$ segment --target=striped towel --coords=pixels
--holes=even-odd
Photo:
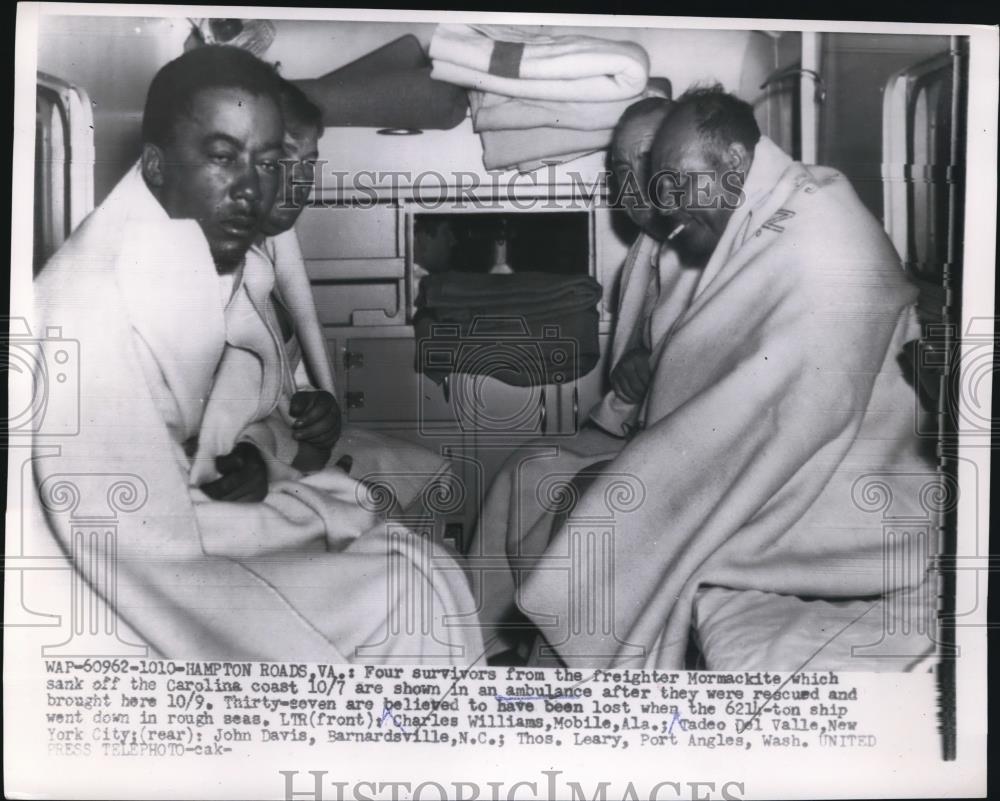
[[[431,78],[469,88],[514,97],[542,100],[580,101],[613,101],[636,96],[645,88],[649,71],[649,57],[643,48],[635,43],[610,40],[587,36],[553,36],[530,32],[516,26],[441,24],[436,28],[429,49],[433,67]]]

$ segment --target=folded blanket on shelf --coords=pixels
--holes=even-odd
[[[644,89],[648,78],[649,58],[644,49],[636,43],[609,40],[588,36],[554,36],[529,32],[516,26],[441,24],[436,28],[429,51],[433,66],[431,78],[465,87],[514,97],[566,101],[612,101],[636,96]]]
[[[532,170],[544,163],[562,163],[607,148],[611,142],[612,130],[588,131],[554,128],[535,128],[523,130],[488,131],[481,133],[484,165],[488,170],[517,168],[524,173],[523,165]]]
[[[589,276],[567,276],[530,272],[519,272],[515,277],[454,272],[429,276],[422,282],[417,302],[418,309],[448,311],[455,319],[470,320],[485,307],[492,309],[492,315],[522,315],[529,316],[566,311],[571,312],[592,307],[601,299],[601,286]]]
[[[601,286],[589,276],[566,276],[527,272],[508,274],[468,274],[452,272],[424,277],[420,285],[414,331],[419,345],[415,367],[437,382],[452,373],[484,373],[513,386],[533,386],[570,381],[591,371],[600,359],[597,306],[602,294]],[[509,366],[498,370],[497,352],[505,348],[509,350]],[[433,345],[434,361],[425,363],[422,356]]]
[[[610,145],[615,125],[623,112],[633,103],[650,96],[671,97],[671,84],[666,78],[651,78],[646,88],[638,95],[619,100],[594,102],[543,100],[506,97],[492,92],[470,90],[468,94],[474,129],[482,138],[484,166],[488,169],[516,169],[523,173],[538,169],[547,164],[562,164],[606,148]]]
[[[519,173],[524,174],[545,168],[548,166],[563,164],[591,155],[598,151],[592,150],[586,150],[555,156],[550,156],[518,162],[514,167]]]
[[[323,124],[328,127],[345,126],[427,129],[451,129],[464,121],[468,104],[465,91],[456,86],[431,79],[431,63],[416,37],[407,34],[320,78],[293,81],[323,111]]]
[[[477,132],[545,127],[591,131],[613,129],[626,109],[639,100],[649,97],[671,98],[672,93],[670,81],[665,78],[650,78],[646,88],[636,96],[610,101],[593,102],[544,100],[510,97],[477,90],[469,90],[473,119],[473,128]]]

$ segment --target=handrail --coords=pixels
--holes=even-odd
[[[66,175],[69,184],[65,194],[67,206],[64,210],[65,232],[67,236],[93,209],[95,204],[94,183],[95,150],[94,141],[94,120],[91,100],[85,90],[50,74],[39,71],[36,78],[38,88],[46,91],[58,101],[59,112],[66,128],[67,137],[63,146],[65,159],[68,166]]]
[[[906,171],[913,158],[913,133],[911,129],[915,99],[919,90],[927,85],[931,76],[953,67],[954,54],[949,50],[894,73],[887,81],[883,97],[882,164],[884,227],[904,263],[909,262],[910,248],[909,190]],[[953,129],[952,136],[957,136]]]

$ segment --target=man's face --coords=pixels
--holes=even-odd
[[[657,135],[650,153],[653,192],[660,222],[668,228],[667,235],[680,230],[669,242],[684,260],[693,266],[706,263],[714,251],[733,212],[742,199],[741,191],[745,173],[749,168],[749,158],[741,146],[736,154],[722,151],[698,131],[691,113],[686,109],[681,109],[669,117]]]
[[[424,224],[417,228],[414,233],[414,262],[429,273],[437,273],[446,272],[451,269],[455,250],[458,240],[455,234],[453,224],[448,220],[440,220],[435,226]]]
[[[272,205],[278,188],[283,130],[280,112],[274,100],[238,89],[214,88],[199,91],[193,99],[191,113],[178,119],[169,142],[161,150],[159,184],[153,190],[171,218],[197,220],[207,240],[218,270],[227,273],[240,265]]]
[[[654,234],[657,215],[649,200],[648,183],[649,170],[648,155],[656,132],[666,115],[667,108],[663,107],[629,120],[616,133],[610,149],[612,171],[615,181],[617,198],[634,224],[647,233]]]
[[[292,228],[310,198],[315,178],[316,162],[318,158],[318,131],[306,129],[294,129],[286,132],[281,170],[284,180],[272,207],[262,226],[262,233],[267,236],[274,236]]]

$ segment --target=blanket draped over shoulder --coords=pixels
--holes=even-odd
[[[638,409],[603,402],[594,419],[619,436],[634,423],[639,433],[616,447],[562,447],[557,458],[524,460],[511,480],[507,537],[522,565],[518,605],[542,630],[555,655],[570,665],[683,667],[695,592],[704,584],[825,598],[876,596],[922,582],[927,564],[908,564],[897,573],[884,569],[905,545],[900,539],[884,542],[882,523],[859,496],[869,478],[891,488],[894,475],[936,477],[918,438],[914,395],[896,361],[904,343],[920,336],[913,305],[917,295],[883,231],[839,172],[795,163],[765,138],[758,145],[740,206],[682,308],[665,311],[651,359],[653,375],[645,401]],[[560,502],[555,485],[601,458],[609,460],[577,500],[565,524],[551,526]],[[896,497],[894,513],[923,515],[917,491]],[[579,556],[593,582],[567,568]],[[623,312],[634,315],[635,300],[624,297]]]
[[[336,395],[330,363],[304,262],[295,232],[289,231],[252,248],[247,255],[241,286],[247,290],[231,299],[226,310],[226,345],[207,401],[191,471],[192,486],[217,478],[213,459],[229,452],[240,439],[249,440],[269,457],[270,476],[275,480],[296,476],[296,471],[289,470],[300,445],[292,436],[290,402],[295,390],[321,389]],[[391,491],[395,502],[405,509],[418,501],[433,476],[445,477],[447,461],[424,448],[377,431],[369,430],[347,423],[327,463],[333,465],[345,454],[351,457],[353,477],[378,483]],[[272,288],[279,295],[294,321],[294,335],[285,346],[277,339]]]
[[[619,299],[612,342],[611,364],[616,365],[629,349],[642,344],[650,350],[655,343],[660,343],[689,304],[700,277],[698,268],[684,267],[672,249],[664,247],[649,235],[641,233],[630,248],[623,266],[620,281]],[[591,420],[604,430],[617,437],[629,436],[636,429],[641,404],[625,401],[613,391],[609,391],[590,413]]]
[[[460,570],[446,552],[401,526],[387,526],[365,486],[335,467],[304,475],[287,467],[280,476],[271,471],[268,497],[261,503],[211,502],[192,480],[193,461],[183,447],[199,436],[227,347],[259,360],[252,392],[243,397],[229,389],[224,394],[254,420],[288,388],[275,359],[281,343],[263,305],[275,281],[247,259],[248,274],[226,307],[208,247],[196,221],[169,219],[134,168],[46,265],[34,284],[36,326],[57,326],[80,344],[79,435],[51,441],[36,437],[36,519],[45,521],[30,533],[73,554],[75,520],[55,492],[80,477],[119,476],[135,488],[136,502],[119,512],[113,588],[98,575],[101,566],[79,558],[73,565],[156,655],[180,659],[232,659],[469,662],[480,654],[478,632],[442,628],[441,615],[467,613],[472,601]],[[291,306],[297,293],[284,284]],[[302,348],[315,349],[307,334]],[[238,326],[234,311],[246,316]]]

